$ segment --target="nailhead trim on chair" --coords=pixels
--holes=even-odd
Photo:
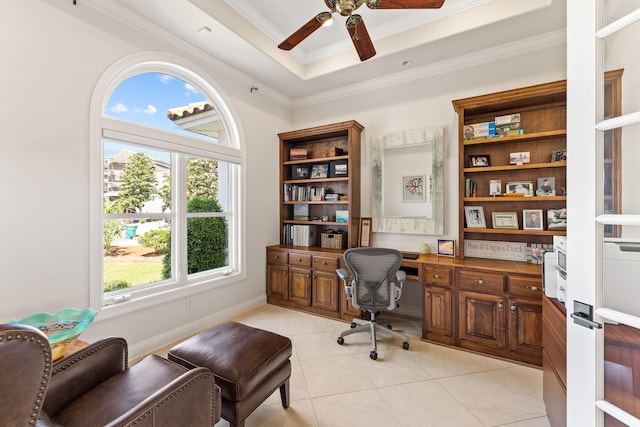
[[[211,423],[212,427],[215,423],[215,406],[216,391],[217,389],[213,380],[209,373],[203,373],[182,386],[178,389],[173,392],[168,396],[147,411],[129,424],[127,425],[135,425],[142,421],[147,417],[153,414],[156,408],[161,407],[171,399],[175,397],[181,392],[191,386],[197,382],[203,377],[207,377],[212,384],[214,392],[212,393],[212,397],[211,406],[214,410],[212,414]]]
[[[80,350],[71,357],[67,359],[68,358],[61,359],[61,363],[54,364],[54,366],[52,374],[56,374],[65,370],[78,361],[83,359],[108,347],[117,343],[123,346],[124,349],[123,356],[124,367],[128,367],[128,346],[126,340],[123,338],[112,338],[99,345],[92,346],[91,349],[86,351]]]
[[[48,341],[35,333],[27,331],[17,331],[14,333],[8,333],[0,336],[0,344],[5,341],[10,341],[14,339],[34,342],[40,347],[44,354],[45,366],[43,372],[41,383],[37,397],[34,402],[33,411],[30,417],[29,425],[36,425],[42,406],[44,400],[43,397],[45,394],[47,389],[50,376],[51,356],[51,348]]]

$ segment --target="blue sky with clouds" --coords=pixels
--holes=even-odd
[[[114,90],[106,106],[105,115],[120,119],[180,133],[184,132],[167,117],[167,111],[172,108],[185,106],[191,103],[205,101],[206,97],[197,89],[181,79],[162,73],[143,73],[127,79]],[[124,147],[119,144],[105,143],[105,157],[112,157]]]

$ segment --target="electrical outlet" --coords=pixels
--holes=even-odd
[[[193,305],[192,303],[192,299],[190,298],[186,300],[186,309],[187,311],[191,310]]]

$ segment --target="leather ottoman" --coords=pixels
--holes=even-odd
[[[235,322],[226,322],[196,335],[168,350],[168,359],[189,368],[206,367],[214,374],[216,383],[222,391],[222,418],[226,419],[232,426],[244,426],[245,419],[279,387],[283,407],[288,408],[290,401],[290,392],[289,381],[291,373],[290,357],[292,353],[292,347],[290,339],[271,332],[251,327]]]

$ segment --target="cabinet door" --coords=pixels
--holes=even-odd
[[[314,307],[337,312],[339,308],[339,295],[338,291],[339,287],[337,273],[330,271],[314,270],[313,275],[312,298],[312,304]]]
[[[289,270],[289,301],[309,306],[311,305],[311,270],[302,268],[290,267]]]
[[[509,345],[509,349],[517,353],[529,362],[539,365],[542,365],[542,305],[541,301],[522,298],[509,298],[509,305],[508,336]]]
[[[270,297],[275,297],[287,300],[289,296],[288,270],[287,266],[277,265],[267,265],[267,295]]]
[[[424,302],[423,313],[423,338],[431,340],[450,344],[454,344],[452,321],[452,290],[448,288],[437,286],[427,285],[423,287],[423,298]]]
[[[505,297],[500,295],[483,294],[474,292],[459,291],[459,332],[460,346],[473,349],[505,349],[506,345],[505,341]]]

